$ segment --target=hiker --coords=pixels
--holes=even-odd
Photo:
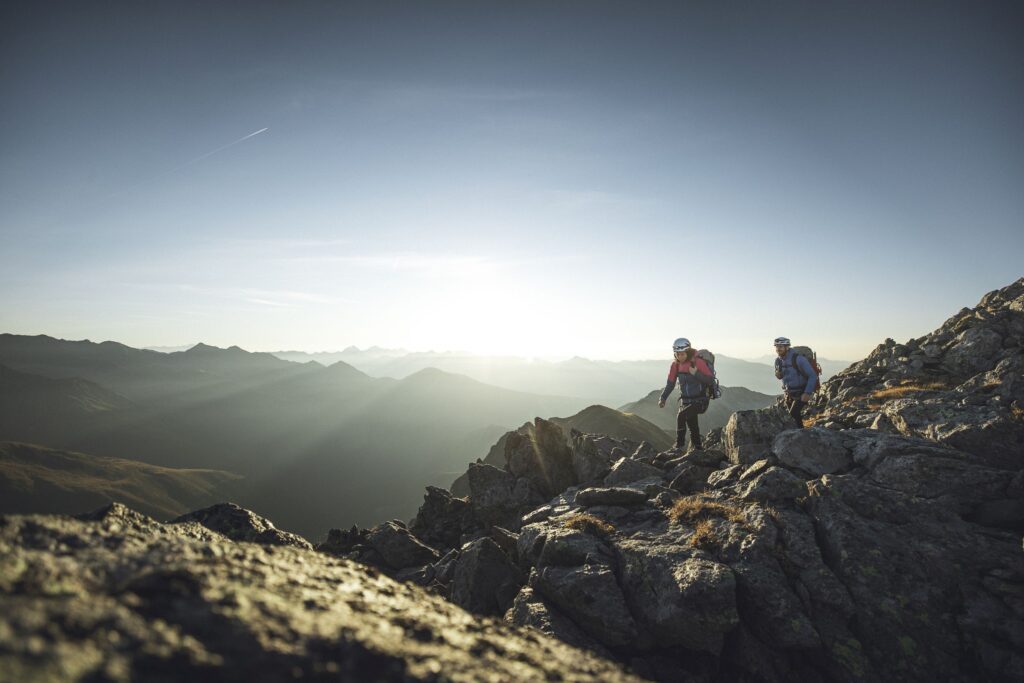
[[[677,429],[674,450],[684,450],[687,428],[689,428],[691,450],[702,450],[702,440],[697,417],[708,409],[709,398],[707,388],[715,383],[713,372],[702,358],[697,357],[697,353],[686,338],[678,338],[673,344],[674,361],[670,367],[667,383],[658,404],[662,409],[678,381],[680,385],[679,411],[677,417]]]
[[[774,340],[775,349],[778,356],[775,360],[775,376],[782,381],[785,394],[785,401],[787,409],[799,428],[804,428],[802,413],[804,406],[811,402],[812,396],[818,385],[818,374],[815,367],[808,358],[792,349],[790,340],[785,337],[779,337]]]

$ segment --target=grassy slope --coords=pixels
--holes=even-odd
[[[217,470],[166,468],[127,460],[52,449],[24,443],[0,442],[0,513],[79,513],[116,500],[157,518],[169,518],[218,501],[240,476]]]

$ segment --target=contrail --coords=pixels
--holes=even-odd
[[[269,130],[269,127],[264,128],[256,131],[212,151],[195,158],[173,169],[168,172],[174,172],[211,156],[244,141]]]
[[[108,199],[125,193],[181,170],[253,137],[268,131],[270,127],[265,127],[229,143],[168,170],[159,173],[151,177],[144,179],[108,196]]]

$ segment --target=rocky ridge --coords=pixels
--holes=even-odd
[[[418,582],[470,610],[534,628],[629,665],[639,674],[654,680],[1019,680],[1024,677],[1024,475],[1022,403],[1023,280],[986,296],[977,308],[963,311],[931,334],[900,346],[890,340],[826,384],[812,411],[815,427],[796,431],[780,405],[735,414],[706,450],[683,455],[595,434],[562,434],[558,426],[538,418],[529,429],[505,435],[503,468],[476,462],[466,474],[470,494],[462,499],[430,487],[417,517],[408,526],[397,521],[368,530],[333,531],[321,550],[372,563],[398,578]],[[401,538],[408,553],[385,558],[386,538]],[[416,543],[437,554],[428,563]]]
[[[248,517],[231,508],[162,527],[194,544],[229,543],[200,523],[222,520],[242,540],[274,537],[284,548],[235,543],[243,567],[221,561],[185,563],[202,571],[245,573],[248,563],[275,568],[257,582],[261,597],[243,596],[271,615],[270,627],[255,619],[239,627],[257,642],[257,660],[279,661],[259,648],[295,652],[301,673],[320,672],[322,647],[308,644],[322,616],[283,617],[272,609],[292,573],[319,587],[337,566],[327,555],[356,560],[401,581],[393,590],[418,591],[417,583],[438,597],[410,592],[407,610],[455,609],[440,597],[486,619],[496,617],[590,651],[604,660],[576,660],[565,651],[548,662],[563,674],[604,678],[625,676],[606,661],[611,659],[647,679],[663,681],[951,681],[1024,679],[1024,467],[1020,394],[1024,290],[1023,280],[985,296],[978,308],[963,311],[930,335],[900,346],[889,342],[826,384],[813,409],[814,428],[795,431],[780,406],[736,413],[722,431],[709,437],[706,450],[682,454],[604,435],[569,432],[544,419],[502,437],[503,466],[474,462],[466,473],[467,497],[428,487],[420,513],[408,523],[393,519],[370,529],[333,529],[315,553],[292,544],[251,519],[255,537],[236,527]],[[82,550],[112,543],[91,526],[64,531],[60,518],[5,518],[0,526],[1,588],[20,620],[0,615],[0,643],[19,642],[17,653],[0,659],[23,667],[36,652],[64,662],[60,643],[79,626],[77,620],[49,640],[44,609],[57,609],[33,576],[56,577],[58,587],[69,577],[46,565],[79,562]],[[203,662],[203,652],[238,652],[198,626],[187,626],[177,637],[196,653],[174,657]],[[190,595],[167,597],[175,577],[161,577],[149,615],[191,613]],[[395,669],[414,679],[422,670],[406,651],[392,652]],[[97,593],[123,601],[123,578],[109,579]],[[201,593],[206,617],[226,585]],[[139,573],[160,567],[165,557],[139,556]],[[434,676],[447,681],[467,670],[456,664]],[[272,563],[297,553],[309,567]],[[326,650],[336,654],[341,636],[332,630]],[[39,553],[40,567],[24,568],[30,553]],[[331,612],[324,629],[348,619]],[[300,606],[299,593],[286,593],[285,600]],[[83,576],[106,572],[87,564]],[[105,667],[141,666],[133,659]],[[335,657],[333,672],[350,659]],[[397,606],[386,618],[403,619]],[[490,662],[510,657],[506,648]]]

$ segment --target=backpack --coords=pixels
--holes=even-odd
[[[715,368],[715,357],[713,353],[706,349],[697,350],[696,357],[705,361],[712,373],[713,383],[706,389],[709,400],[719,399],[722,394]]]
[[[802,370],[799,365],[796,356],[802,356],[808,360],[815,374],[815,382],[813,390],[816,391],[821,387],[820,378],[822,370],[816,359],[816,354],[810,347],[804,346],[795,346],[790,349],[794,355],[792,363],[794,368],[806,381],[808,377]]]

